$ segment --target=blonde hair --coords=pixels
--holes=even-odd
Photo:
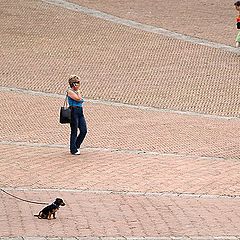
[[[71,75],[68,81],[70,85],[71,86],[74,82],[79,81],[79,77],[76,75]]]

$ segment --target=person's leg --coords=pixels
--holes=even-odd
[[[78,115],[76,109],[73,108],[71,111],[71,121],[70,125],[71,129],[70,138],[70,152],[73,154],[77,152],[77,148],[76,144],[77,138],[78,125],[79,125]]]
[[[83,115],[81,116],[80,116],[78,124],[79,124],[78,126],[80,130],[80,132],[77,138],[76,144],[77,148],[78,149],[79,149],[87,133],[87,128],[86,121]]]

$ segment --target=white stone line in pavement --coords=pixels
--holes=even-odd
[[[206,235],[204,236],[172,236],[152,237],[123,237],[125,236],[117,237],[87,237],[89,236],[83,237],[53,237],[29,236],[9,237],[0,237],[0,240],[240,240],[240,235],[238,236],[211,236]]]
[[[162,109],[154,107],[151,107],[139,105],[134,105],[123,103],[109,101],[103,100],[97,100],[85,98],[85,101],[90,103],[97,104],[106,105],[116,107],[123,107],[135,109],[139,110],[156,112],[167,113],[177,114],[181,115],[185,115],[201,117],[223,120],[235,120],[239,121],[240,119],[240,118],[236,117],[228,117],[224,116],[207,114],[194,112],[187,111],[183,111],[168,109]],[[57,98],[65,98],[65,95],[54,93],[43,92],[30,90],[26,89],[17,88],[9,87],[4,87],[0,86],[0,92],[14,92],[19,93],[28,94],[36,96],[43,96]]]
[[[174,32],[158,27],[144,24],[134,21],[117,17],[100,11],[81,6],[77,4],[71,3],[67,1],[63,0],[42,0],[43,2],[68,9],[74,11],[80,12],[94,17],[106,20],[112,22],[116,24],[119,24],[144,31],[162,35],[167,37],[176,39],[192,43],[222,50],[229,52],[240,54],[240,49],[238,49],[234,47],[222,44],[213,42],[203,39],[201,39]]]
[[[85,150],[86,151],[91,152],[95,151],[100,152],[109,152],[116,153],[118,152],[127,154],[142,155],[149,156],[170,157],[181,157],[179,158],[186,157],[191,157],[197,159],[205,160],[222,161],[235,159],[237,158],[227,158],[219,157],[203,156],[187,154],[167,153],[138,150],[110,148],[104,148],[90,147],[86,146],[80,148]],[[33,143],[29,142],[11,141],[0,141],[0,145],[12,145],[19,146],[34,147],[55,148],[69,148],[69,146],[67,145],[61,144]]]
[[[39,143],[35,143],[19,141],[0,141],[0,145],[12,145],[19,146],[36,147],[40,147],[57,148],[68,148],[69,146],[70,145],[60,144],[53,144]]]
[[[65,95],[61,94],[47,92],[35,91],[28,89],[19,88],[9,87],[0,86],[0,92],[11,92],[18,93],[27,94],[35,96],[43,96],[55,98],[65,98]]]
[[[172,236],[152,237],[123,237],[125,236],[117,237],[68,237],[34,237],[36,236],[30,237],[21,236],[19,237],[0,237],[0,240],[240,240],[240,235],[238,236],[210,236],[207,235],[203,236]]]
[[[105,190],[101,190],[81,189],[62,189],[52,188],[48,189],[32,188],[8,188],[10,187],[2,188],[4,187],[0,188],[7,192],[9,191],[14,192],[55,192],[76,193],[90,194],[111,195],[117,195],[134,196],[155,197],[174,197],[187,198],[208,199],[229,199],[233,200],[234,199],[239,201],[240,199],[240,195],[232,195],[228,194],[222,195],[218,194],[197,193],[179,192],[169,191],[153,192],[131,191],[126,191],[108,190],[110,189]]]

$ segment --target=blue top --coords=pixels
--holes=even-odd
[[[73,106],[82,107],[83,105],[84,99],[83,99],[79,101],[77,101],[68,96],[68,102],[69,106]]]

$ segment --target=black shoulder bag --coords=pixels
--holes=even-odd
[[[70,123],[71,121],[71,110],[69,106],[68,108],[67,99],[68,93],[66,93],[66,98],[65,96],[64,104],[60,109],[60,122],[61,124]]]

